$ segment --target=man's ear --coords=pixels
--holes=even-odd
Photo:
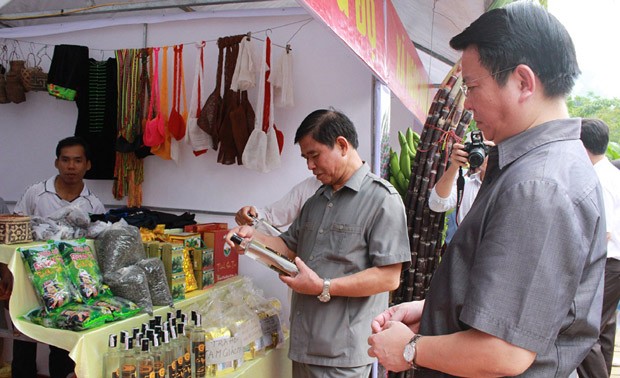
[[[89,160],[87,160],[87,171],[89,171],[91,169],[92,165],[91,161]]]
[[[59,160],[57,157],[54,162],[54,166],[57,170],[58,168]]]
[[[519,64],[515,69],[513,73],[514,77],[518,82],[518,88],[520,91],[520,100],[526,100],[530,98],[536,91],[538,86],[536,75],[530,67],[524,64]]]
[[[341,136],[337,137],[335,145],[340,149],[342,157],[347,155],[349,147],[349,143],[347,139],[345,137]]]

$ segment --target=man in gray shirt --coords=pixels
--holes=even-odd
[[[303,206],[301,212],[286,232],[278,237],[268,237],[247,226],[236,227],[228,234],[236,233],[246,238],[254,238],[293,259],[300,272],[295,277],[281,276],[281,280],[292,289],[291,332],[289,358],[293,359],[293,374],[294,378],[343,377],[368,377],[373,359],[366,354],[365,342],[370,335],[369,324],[375,314],[384,310],[388,304],[388,291],[395,289],[399,283],[402,263],[410,260],[404,205],[396,190],[389,183],[373,174],[357,153],[358,139],[354,126],[345,114],[332,110],[317,110],[306,117],[298,129],[295,138],[308,167],[323,185]]]
[[[369,340],[369,352],[390,370],[399,371],[418,367],[414,377],[484,376],[568,377],[583,359],[598,337],[605,261],[605,227],[602,191],[580,139],[580,119],[569,119],[565,98],[570,93],[579,70],[572,41],[563,26],[543,8],[531,2],[517,2],[484,14],[450,42],[452,47],[463,51],[462,70],[467,98],[464,106],[473,111],[479,129],[498,145],[490,150],[485,178],[470,212],[458,229],[433,278],[426,300],[400,304],[377,316],[371,325],[375,333]]]

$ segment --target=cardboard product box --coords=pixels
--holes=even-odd
[[[228,228],[228,224],[226,223],[220,223],[214,222],[212,223],[206,223],[190,225],[186,225],[184,228],[185,233],[186,232],[197,232],[202,234],[206,231],[223,230],[227,230]]]
[[[173,276],[174,274],[183,273],[183,266],[184,248],[185,248],[182,244],[162,243],[161,246],[162,261],[164,265],[165,272],[167,277]]]
[[[172,243],[180,243],[187,247],[192,248],[199,248],[203,246],[203,242],[200,233],[196,232],[178,232],[180,233],[169,234],[169,241]]]
[[[214,274],[216,283],[228,278],[238,275],[238,254],[230,249],[232,248],[224,242],[224,238],[228,231],[224,229],[219,230],[207,231],[203,232],[203,240],[206,248],[213,248]]]
[[[211,268],[212,269],[196,270],[194,272],[199,289],[205,289],[214,285],[215,281],[214,270]]]
[[[160,242],[149,242],[146,247],[145,250],[149,258],[157,258],[162,259],[162,243]]]
[[[205,247],[201,248],[194,248],[190,250],[192,256],[193,268],[194,270],[213,269],[214,259],[213,255],[214,253],[213,248],[208,248]]]
[[[173,300],[185,299],[186,285],[185,273],[175,273],[170,277],[168,282],[169,284],[170,290]]]

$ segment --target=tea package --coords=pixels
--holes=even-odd
[[[33,286],[35,292],[42,306],[49,312],[69,303],[81,301],[81,297],[68,276],[62,257],[59,252],[58,248],[52,243],[42,245],[16,249],[21,255],[28,272],[28,276]]]
[[[89,245],[87,244],[85,239],[81,239],[74,241],[62,241],[57,244],[61,255],[69,278],[73,284],[78,290],[84,302],[101,294],[108,295],[112,294],[107,286],[103,282],[103,278],[97,262]]]

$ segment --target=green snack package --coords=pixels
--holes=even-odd
[[[88,304],[100,307],[106,308],[110,310],[115,320],[125,319],[131,317],[140,312],[141,308],[136,305],[135,303],[124,298],[119,297],[115,296],[100,296],[88,302]]]
[[[68,276],[72,283],[78,290],[84,301],[84,302],[99,295],[111,295],[111,291],[103,282],[103,277],[100,270],[91,248],[86,242],[84,238],[71,241],[61,241],[56,243],[63,259]]]
[[[43,326],[49,328],[56,328],[56,325],[54,321],[47,312],[44,307],[39,307],[32,310],[22,317],[35,324]]]
[[[62,308],[50,313],[50,317],[54,319],[57,328],[79,331],[95,328],[100,326],[108,322],[113,321],[113,317],[109,309],[102,307],[76,303],[72,303]]]
[[[62,258],[57,248],[54,244],[49,243],[44,245],[16,249],[20,253],[28,271],[28,275],[39,300],[48,312],[75,301],[81,301],[80,297],[67,275],[64,267]]]

